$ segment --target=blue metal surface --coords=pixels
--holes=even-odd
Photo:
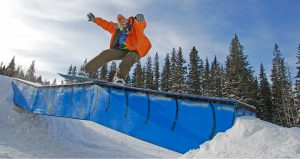
[[[145,141],[182,153],[194,148],[198,148],[200,144],[213,138],[216,133],[225,131],[231,127],[234,121],[237,116],[255,115],[255,109],[248,105],[233,99],[228,99],[208,97],[203,97],[147,90],[94,82],[71,85],[53,86],[35,86],[29,83],[15,79],[12,84],[14,92],[14,103],[30,112],[45,115],[57,116],[62,117],[89,120]]]
[[[192,147],[198,147],[200,142],[201,143],[202,143],[208,140],[210,140],[210,136],[213,130],[214,124],[214,115],[211,107],[209,103],[205,102],[200,102],[185,100],[179,100],[178,103],[178,108],[179,110],[178,117],[175,128],[175,132],[180,135],[180,143],[184,143],[179,145],[178,144],[178,148],[181,148],[187,151]]]
[[[12,86],[12,87],[14,91],[14,99],[13,97],[14,102],[24,109],[31,112],[34,104],[38,88],[37,87],[33,87],[30,85],[23,84],[19,83],[14,83],[13,81]]]
[[[232,126],[235,119],[234,113],[235,115],[235,110],[236,106],[234,105],[227,104],[213,103],[216,116],[216,123],[215,132],[224,132]],[[227,120],[224,120],[225,119]]]
[[[148,97],[146,94],[138,92],[128,92],[128,109],[125,120],[126,120],[127,128],[125,132],[124,130],[125,133],[135,137],[139,136],[139,138],[142,138],[145,130],[147,130],[147,116],[149,115],[148,108]]]

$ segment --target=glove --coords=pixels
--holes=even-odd
[[[87,16],[89,18],[88,21],[94,21],[95,19],[95,17],[92,13],[88,13]]]
[[[144,15],[142,14],[137,14],[135,17],[135,19],[139,22],[145,21],[144,20]]]

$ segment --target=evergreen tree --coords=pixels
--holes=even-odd
[[[259,80],[259,89],[258,93],[259,99],[257,107],[257,114],[256,112],[257,117],[263,120],[271,122],[272,120],[272,105],[271,90],[270,85],[267,78],[263,64],[261,63],[260,67]]]
[[[297,56],[297,63],[296,61],[297,67],[296,66],[297,70],[297,73],[295,79],[296,77],[295,88],[295,97],[294,104],[297,110],[297,124],[300,128],[300,43],[298,47],[298,52],[296,58]]]
[[[273,115],[273,122],[279,125],[284,126],[289,126],[290,112],[290,104],[291,93],[289,92],[291,84],[289,82],[287,72],[287,68],[285,64],[284,58],[282,57],[281,53],[277,44],[275,44],[273,52],[274,57],[272,61],[272,70],[271,75],[272,87],[271,85],[272,91]]]
[[[33,60],[32,63],[26,73],[25,78],[26,80],[34,82],[36,81],[35,70],[35,60]]]
[[[133,87],[136,87],[136,74],[137,64],[136,64],[131,77],[131,81],[130,85]]]
[[[15,77],[21,79],[25,79],[25,75],[23,70],[22,70],[21,66],[18,66],[15,72]]]
[[[19,73],[19,77],[22,79],[25,79],[25,73],[23,69],[21,68]]]
[[[158,53],[155,54],[154,63],[154,90],[159,90],[160,86],[160,72],[159,61],[159,57]]]
[[[56,79],[54,79],[51,85],[53,86],[57,85]]]
[[[4,75],[6,75],[6,68],[5,64],[2,68],[1,74]]]
[[[226,93],[227,95],[226,90],[226,70],[221,64],[221,75],[222,73],[221,78],[221,92],[222,96],[220,97],[226,97]]]
[[[0,67],[0,75],[3,75],[4,70],[3,72],[4,68],[3,70],[4,65],[3,67],[3,62],[1,62]]]
[[[146,69],[145,84],[145,88],[150,89],[154,89],[154,81],[153,76],[154,78],[153,71],[152,66],[153,68],[151,56],[148,56],[147,58]]]
[[[143,71],[141,62],[139,61],[136,66],[135,73],[135,79],[134,77],[135,81],[135,87],[142,88],[143,88],[144,84],[143,75]]]
[[[297,67],[296,66],[297,70],[297,73],[295,79],[296,77],[295,86],[295,100],[294,100],[295,102],[294,103],[297,110],[297,124],[300,128],[300,43],[297,49],[298,49],[297,57],[296,55],[297,59],[297,63],[296,61]]]
[[[85,72],[85,67],[87,63],[87,57],[84,61],[84,62],[81,66],[79,71],[81,72]]]
[[[285,114],[287,122],[287,127],[291,127],[296,126],[298,122],[297,113],[297,107],[295,107],[294,102],[294,96],[291,74],[288,67],[287,66],[287,71],[288,79],[287,88],[284,95],[285,99],[284,102],[284,106],[286,106],[285,110]]]
[[[167,92],[171,90],[171,75],[170,60],[169,54],[168,52],[165,58],[164,64],[161,76],[161,89],[162,91],[166,91]]]
[[[141,62],[139,61],[136,66],[133,73],[132,82],[132,86],[135,87],[139,88],[143,88],[143,73],[142,69]]]
[[[210,81],[211,83],[210,74],[210,67],[209,62],[207,57],[206,57],[204,69],[203,78],[203,95],[208,96],[210,96],[211,95],[210,90]]]
[[[225,82],[224,84],[225,88],[224,92],[226,96],[226,97],[233,98],[243,101],[250,104],[254,104],[256,102],[254,101],[257,96],[257,90],[252,90],[255,85],[255,79],[249,63],[247,60],[247,56],[244,54],[243,47],[240,43],[238,38],[236,34],[235,36],[231,41],[230,50],[230,54],[227,58],[226,63],[226,69]]]
[[[211,95],[217,97],[222,97],[222,84],[223,72],[221,67],[218,61],[216,56],[215,56],[213,61],[211,65],[210,73],[211,79],[210,84],[211,82]]]
[[[252,79],[250,81],[252,82],[248,84],[247,87],[247,93],[248,91],[247,95],[248,93],[247,97],[248,95],[247,101],[248,103],[254,106],[257,106],[258,104],[259,96],[258,98],[258,93],[259,89],[258,88],[259,86],[257,77],[253,75],[252,74],[250,78]]]
[[[177,57],[176,56],[176,52],[175,48],[173,48],[171,53],[170,64],[170,85],[171,83],[170,91],[174,92],[176,91],[174,87],[176,80],[175,73],[176,75],[175,71],[176,73],[175,69],[176,71],[176,61]]]
[[[49,86],[50,85],[50,81],[49,81],[45,79],[43,83],[44,85],[48,85]]]
[[[72,63],[68,70],[68,75],[72,75],[73,68]]]
[[[5,71],[7,76],[12,77],[14,77],[16,73],[15,66],[16,68],[15,61],[15,57],[13,57],[13,58],[10,62],[7,68],[6,67],[6,71]]]
[[[74,66],[71,73],[73,76],[77,75],[77,68],[78,67]]]
[[[130,72],[126,78],[125,82],[129,85],[132,86],[132,79],[130,74]]]
[[[143,66],[142,71],[142,75],[143,87],[141,88],[146,88],[146,84],[147,72],[147,67],[145,66]]]
[[[42,76],[41,75],[39,76],[38,77],[36,81],[38,83],[42,84],[43,86]]]
[[[188,75],[187,86],[188,84],[188,89],[189,93],[197,95],[199,95],[201,94],[201,90],[199,88],[201,84],[200,77],[200,68],[199,66],[200,58],[198,54],[198,52],[194,46],[191,51],[189,55]]]
[[[91,76],[91,78],[96,79],[100,79],[101,70],[99,68],[93,76]]]
[[[99,79],[100,77],[100,69],[98,69],[98,71],[97,69],[95,73],[89,74],[89,77],[93,79]]]
[[[201,58],[200,56],[199,64],[200,78],[200,86],[198,87],[200,94],[198,95],[204,95],[204,86],[203,82],[204,80],[204,63],[202,59]]]
[[[260,99],[258,95],[259,91],[259,84],[258,79],[255,75],[254,79],[253,88],[252,86],[253,90],[253,93],[252,91],[253,95],[252,93],[253,98],[252,102],[254,106],[257,106],[258,104],[259,99]]]
[[[182,49],[180,46],[176,56],[176,62],[175,69],[173,73],[174,79],[176,79],[173,84],[174,84],[172,88],[174,92],[184,93],[186,90],[186,72],[187,68],[184,65],[186,61],[184,60],[183,55]]]
[[[249,68],[247,76],[247,78],[246,82],[248,81],[249,83],[245,83],[246,94],[246,98],[245,101],[250,104],[256,106],[258,103],[258,83],[257,76],[256,78],[253,74],[253,72],[251,68]]]
[[[117,70],[117,66],[115,62],[113,61],[112,60],[108,74],[108,81],[111,82],[112,82]]]
[[[72,63],[68,69],[67,75],[68,74],[69,75],[73,75],[73,68]],[[65,79],[66,83],[67,84],[71,84],[72,82],[72,81]],[[44,85],[46,85],[45,82]]]
[[[284,118],[282,117],[283,112],[281,112],[282,100],[283,84],[284,86],[285,81],[282,80],[286,78],[287,77],[284,77],[280,76],[280,69],[278,68],[282,68],[281,64],[283,59],[280,52],[279,47],[277,44],[275,44],[273,52],[272,68],[271,72],[271,76],[272,86],[271,85],[272,91],[272,96],[273,110],[272,114],[273,118],[272,121],[277,124],[281,124],[280,118]]]
[[[230,90],[231,88],[229,87],[233,87],[231,83],[228,82],[232,79],[231,78],[228,72],[229,72],[230,69],[228,68],[232,67],[230,65],[230,58],[228,54],[226,57],[225,66],[225,68],[223,68],[224,75],[222,86],[222,93],[224,97],[233,97],[234,95],[230,93],[234,90]]]
[[[105,64],[101,67],[100,74],[100,80],[107,81],[108,70],[108,66],[109,65]]]

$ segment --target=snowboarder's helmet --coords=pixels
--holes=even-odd
[[[121,28],[125,28],[128,22],[128,21],[123,15],[119,14],[118,14],[117,18],[118,24],[120,27]]]

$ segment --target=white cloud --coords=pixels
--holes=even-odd
[[[236,32],[241,33],[241,40],[247,51],[251,47],[256,46],[258,41],[268,42],[274,38],[272,30],[264,20],[259,21],[259,18],[256,18],[258,27],[251,30],[247,30],[240,27],[235,27],[231,21],[236,13],[236,9],[242,6],[237,6],[230,10],[231,2],[218,2],[218,6],[213,6],[216,2],[209,0],[196,1],[198,0],[182,1],[178,0],[172,1],[148,0],[112,0],[108,1],[90,0],[42,0],[11,0],[7,1],[0,1],[0,17],[1,21],[0,40],[0,62],[8,63],[15,54],[17,64],[22,64],[26,69],[35,58],[39,73],[50,79],[57,77],[54,72],[65,72],[70,64],[80,65],[86,58],[90,59],[109,47],[110,35],[106,32],[94,24],[87,21],[86,13],[91,12],[105,19],[114,21],[117,14],[121,13],[125,16],[135,15],[137,13],[145,13],[148,22],[145,34],[148,35],[153,45],[150,55],[153,56],[157,52],[163,56],[172,51],[172,47],[182,47],[188,61],[188,54],[194,45],[197,48],[201,57],[205,59],[206,55],[210,60],[216,54],[220,61],[224,60],[228,52],[230,41]],[[254,12],[253,17],[258,17],[261,12]],[[253,57],[260,53],[252,54],[253,48],[250,57]],[[167,10],[160,10],[163,6]],[[243,4],[242,9],[248,5]],[[268,44],[272,47],[273,43]],[[257,50],[262,48],[260,45]],[[50,72],[46,75],[45,76],[45,72]]]
[[[6,63],[15,55],[17,61],[21,58],[23,67],[27,68],[35,58],[38,73],[53,72],[53,70],[57,72],[65,71],[70,64],[80,65],[86,58],[90,59],[103,50],[108,48],[110,36],[104,31],[91,23],[87,22],[86,14],[91,11],[96,15],[112,21],[118,13],[122,13],[126,16],[133,15],[139,12],[152,2],[144,0],[140,1],[135,1],[131,0],[121,1],[114,0],[100,3],[96,0],[84,1],[79,0],[75,1],[62,1],[58,0],[46,1],[31,0],[23,1],[13,0],[2,5],[1,18],[6,22],[2,31],[1,42],[5,44],[1,48],[1,52],[5,52],[5,56],[1,54],[1,58],[4,58]],[[185,33],[188,31],[171,23],[157,22],[153,20],[148,25],[146,33],[151,39],[153,46],[151,53],[159,52],[162,56],[166,53],[171,52],[172,47],[176,47],[181,46],[187,54],[193,46],[201,45],[198,49],[203,57],[214,52],[219,52],[222,48],[220,43],[217,48],[211,37],[203,30],[198,29],[199,36],[194,36]],[[184,3],[183,6],[190,6],[194,3]]]
[[[38,72],[47,78],[52,79],[56,77],[54,72],[64,72],[68,68],[70,64],[81,65],[85,58],[91,59],[104,49],[108,49],[109,45],[110,35],[94,24],[87,21],[86,13],[91,12],[105,19],[114,21],[117,14],[121,13],[126,16],[134,15],[153,1],[145,0],[125,0],[121,1],[117,0],[104,1],[92,0],[87,1],[83,0],[46,0],[42,1],[36,0],[11,0],[9,1],[0,1],[0,18],[2,22],[0,33],[0,60],[7,64],[11,60],[13,56],[16,56],[16,63],[21,65],[26,70],[34,59]]]
[[[127,12],[131,10],[135,10],[144,6],[148,5],[152,1],[144,0],[135,1],[133,0],[115,0],[105,1],[91,0],[87,1],[83,0],[63,0],[65,1],[57,0],[46,0],[42,1],[36,0],[28,0],[24,1],[20,0],[18,1],[23,8],[22,9],[22,14],[27,14],[33,16],[37,18],[47,19],[61,21],[72,21],[82,19],[90,11],[98,13],[103,17],[109,17],[111,16],[110,12],[118,10],[122,11]],[[114,17],[118,14],[114,15]]]

